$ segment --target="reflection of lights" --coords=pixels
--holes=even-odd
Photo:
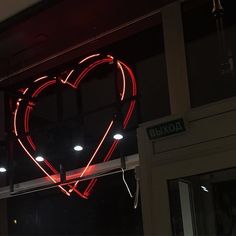
[[[83,149],[84,148],[80,145],[76,145],[75,147],[74,145],[74,150],[77,151],[82,151]]]
[[[3,173],[7,171],[5,167],[0,167],[0,173]]]
[[[119,140],[123,139],[123,135],[119,133],[116,133],[113,137],[114,139]]]
[[[202,190],[206,192],[210,192],[209,191],[205,186],[201,186]]]
[[[42,156],[38,156],[35,158],[37,162],[43,162],[44,160],[44,158]]]
[[[13,221],[14,224],[17,224],[17,220],[15,218]]]

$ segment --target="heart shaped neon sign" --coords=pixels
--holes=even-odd
[[[22,97],[17,100],[16,107],[14,114],[14,132],[20,145],[28,156],[34,163],[48,178],[51,182],[58,185],[62,192],[69,196],[74,192],[83,198],[87,198],[98,179],[91,179],[82,194],[78,188],[79,180],[78,180],[73,184],[61,185],[59,180],[54,176],[60,172],[45,158],[42,163],[35,160],[35,155],[37,148],[37,144],[35,144],[32,137],[31,137],[29,125],[30,118],[36,103],[35,101],[40,94],[47,89],[57,84],[58,78],[45,76],[33,81],[30,87],[27,88],[22,91]],[[131,96],[134,98],[137,94],[137,88],[134,75],[131,69],[123,62],[119,60],[115,60],[112,56],[108,55],[104,56],[99,54],[94,54],[82,60],[78,63],[78,68],[71,70],[64,79],[60,79],[61,83],[74,89],[78,88],[82,80],[92,71],[100,65],[115,63],[122,78],[122,87],[120,93],[120,100],[123,101],[127,95],[127,85],[128,79],[131,86]],[[99,142],[93,151],[86,165],[80,175],[80,179],[87,173],[92,161],[96,159],[98,152],[106,140],[114,125],[114,120],[111,120]],[[134,99],[131,99],[128,106],[126,113],[123,120],[123,128],[126,128],[133,112],[136,103]],[[108,161],[111,157],[119,142],[118,140],[114,140],[103,159],[103,162]]]

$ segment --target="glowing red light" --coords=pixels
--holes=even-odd
[[[50,80],[52,81],[47,81],[46,83],[42,85],[32,94],[32,98],[36,97],[45,89],[49,86],[56,83],[56,80]]]
[[[19,138],[18,137],[18,141],[24,150],[31,159],[45,174],[52,182],[57,184],[58,182],[49,174],[48,173],[34,158],[28,151],[23,144]],[[70,193],[64,188],[60,185],[58,186],[66,195],[70,196]]]
[[[85,173],[89,167],[91,163],[95,157],[98,151],[103,143],[105,139],[113,124],[113,120],[108,127],[103,137],[99,143],[99,144],[95,150],[92,156],[84,169],[80,175],[80,177],[83,177]],[[71,190],[70,188],[70,192],[76,188],[78,183],[79,183],[79,179],[78,181],[76,181],[73,188]]]
[[[100,55],[101,54],[94,54],[92,55],[91,55],[81,60],[78,64],[81,64],[90,59],[96,57]]]
[[[86,189],[83,194],[88,197],[89,197],[91,191],[95,184],[96,184],[97,180],[98,179],[92,179],[89,184],[87,188]]]
[[[55,175],[59,173],[56,169],[48,160],[44,160],[43,164],[41,164],[36,161],[33,154],[37,148],[32,139],[30,134],[29,125],[29,119],[32,112],[33,106],[35,105],[32,101],[27,104],[29,105],[23,105],[21,97],[17,102],[16,107],[14,114],[14,131],[22,148],[30,158],[42,171],[53,183],[59,184],[59,180],[58,180],[51,176],[50,172]],[[70,86],[75,89],[77,89],[81,81],[86,77],[88,73],[96,67],[102,64],[114,62],[114,58],[109,55],[103,58],[100,58],[100,54],[94,54],[80,61],[79,64],[80,65],[93,59],[95,61],[89,64],[86,68],[81,71],[75,81],[71,81],[72,75],[76,70],[71,70],[68,74],[65,80],[60,79],[62,83]],[[51,79],[47,76],[44,76],[37,79],[33,82],[34,86],[26,89],[22,91],[23,95],[27,95],[35,98],[47,88],[52,85],[56,85],[56,78]],[[123,101],[125,96],[126,90],[126,74],[128,74],[132,84],[132,96],[137,96],[137,90],[135,78],[131,70],[127,65],[122,62],[118,60],[117,62],[117,66],[120,71],[122,78],[122,87],[120,95],[120,99]],[[78,181],[76,181],[74,185],[68,184],[64,185],[57,185],[63,192],[69,196],[72,191],[76,192],[80,197],[85,198],[90,195],[90,193],[97,181],[97,179],[92,179],[87,186],[83,194],[77,189]],[[111,121],[107,127],[100,141],[91,156],[87,164],[79,176],[82,177],[87,173],[92,161],[96,158],[97,154],[104,142],[113,126],[114,121]],[[127,112],[124,118],[123,128],[126,128],[134,109],[135,105],[135,100],[132,100],[129,105]],[[111,157],[119,142],[120,141],[114,140],[107,153],[103,159],[103,161],[108,161]],[[23,109],[23,117],[24,123],[23,130],[25,134],[25,137],[19,136],[20,123],[18,120],[19,112],[19,108],[22,112]],[[42,165],[45,164],[49,171],[48,172]],[[64,186],[68,186],[70,188],[68,192]],[[99,57],[100,59],[96,58]],[[32,150],[28,149],[31,148]]]
[[[35,83],[41,80],[48,78],[48,76],[43,76],[39,78],[34,81],[34,83]]]

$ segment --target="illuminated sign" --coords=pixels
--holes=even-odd
[[[79,180],[72,184],[65,185],[67,184],[60,185],[60,180],[56,178],[52,175],[59,174],[59,171],[51,164],[47,158],[43,158],[41,162],[36,161],[36,157],[37,145],[31,136],[29,122],[35,106],[37,106],[37,102],[25,101],[24,97],[32,98],[33,101],[36,101],[42,92],[51,87],[56,85],[58,78],[54,77],[44,76],[34,80],[31,86],[22,90],[22,97],[17,100],[16,107],[14,114],[14,132],[20,145],[32,161],[48,178],[52,183],[57,184],[62,191],[69,196],[74,192],[78,194],[80,197],[87,198],[96,182],[98,179],[91,179],[83,192],[78,188]],[[89,73],[101,65],[108,64],[112,64],[116,63],[117,67],[122,79],[122,85],[120,89],[120,100],[123,101],[128,94],[127,87],[131,89],[131,94],[134,98],[137,94],[137,90],[136,81],[133,73],[129,66],[127,66],[124,62],[115,59],[109,55],[94,54],[78,62],[79,70],[77,68],[73,69],[62,79],[60,77],[60,82],[66,86],[68,86],[72,89],[78,89],[81,81],[85,79]],[[114,120],[111,120],[107,125],[100,140],[94,148],[93,152],[89,154],[87,163],[80,175],[81,179],[86,174],[91,163],[95,160],[100,149],[105,142],[106,139],[108,139],[114,125]],[[123,128],[126,128],[133,112],[136,102],[135,100],[130,100],[124,113]],[[107,153],[103,158],[104,163],[110,159],[119,142],[118,140],[114,140],[108,149]],[[125,86],[128,84],[129,82],[129,86]]]
[[[178,134],[186,131],[186,129],[184,119],[180,118],[167,122],[163,123],[147,128],[147,133],[150,140],[158,139],[161,138],[172,135]]]

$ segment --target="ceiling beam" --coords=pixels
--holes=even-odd
[[[91,179],[98,178],[117,173],[122,172],[122,165],[121,160],[122,159],[118,158],[110,161],[97,164],[91,165],[88,169],[85,175],[81,178],[80,176],[84,169],[85,168],[81,168],[77,169],[66,172],[66,180],[66,184],[71,183],[78,181],[85,181]],[[32,180],[14,184],[14,192],[10,192],[10,187],[8,186],[0,188],[0,199],[3,199],[17,196],[35,192],[49,189],[57,187],[59,184],[63,185],[64,183],[60,183],[60,178],[60,174],[51,176],[56,180],[58,180],[58,184],[52,184],[49,179],[50,178],[45,177]],[[134,154],[125,157],[126,168],[125,171],[135,169],[139,164],[139,154]]]

